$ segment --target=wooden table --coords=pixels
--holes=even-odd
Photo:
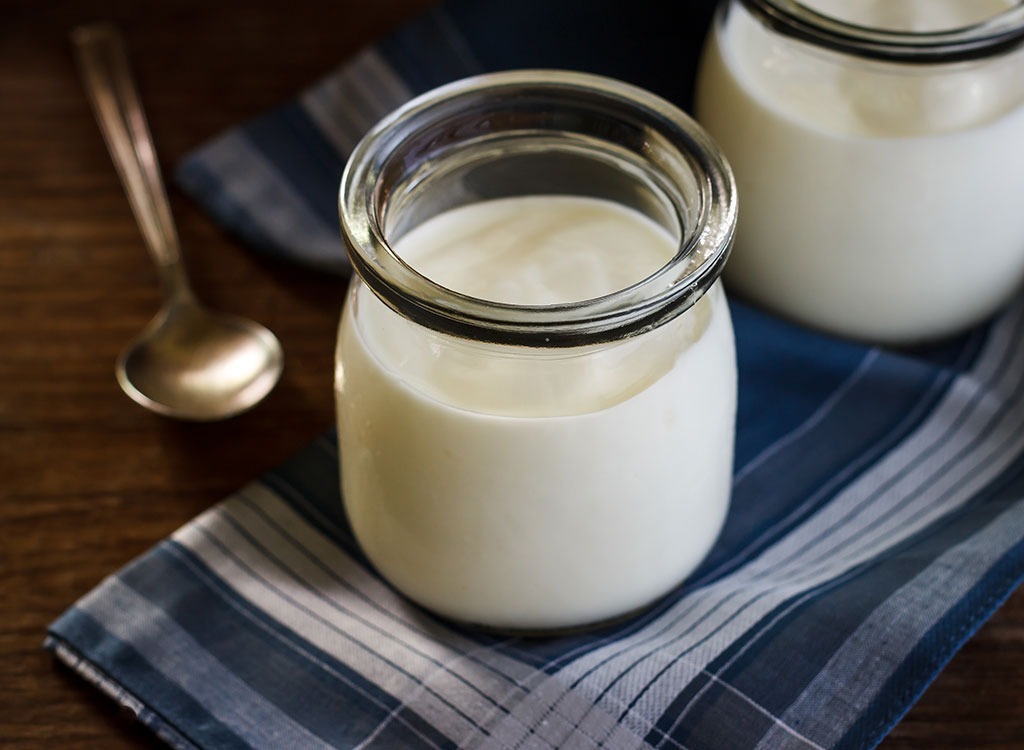
[[[0,527],[4,536],[0,556],[0,745],[6,748],[153,748],[162,746],[40,649],[46,625],[97,582],[226,494],[293,453],[332,423],[332,350],[343,282],[257,257],[217,229],[188,198],[171,191],[185,254],[198,294],[214,306],[261,320],[280,335],[288,360],[283,380],[269,400],[244,417],[213,425],[180,424],[151,415],[128,400],[114,382],[112,366],[118,352],[155,312],[159,303],[155,277],[79,83],[67,40],[68,31],[79,22],[111,18],[125,31],[162,161],[167,166],[214,134],[291,97],[364,43],[428,5],[431,0],[376,0],[371,3],[177,0],[161,2],[8,0],[0,1]],[[883,745],[887,748],[1024,748],[1024,594],[1019,593],[969,643]]]

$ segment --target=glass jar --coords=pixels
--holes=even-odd
[[[458,81],[417,98],[378,124],[353,151],[340,190],[341,227],[355,273],[342,316],[335,362],[342,486],[346,512],[359,546],[382,575],[409,598],[450,619],[503,630],[549,631],[608,621],[643,607],[678,585],[709,551],[724,522],[730,491],[736,396],[736,365],[730,316],[718,279],[729,252],[737,206],[732,175],[718,150],[695,123],[668,103],[642,90],[613,80],[568,72],[525,70]],[[564,218],[583,206],[629,222],[624,237],[600,230],[543,258],[532,257],[534,246],[549,235],[536,218],[541,214]],[[579,269],[550,267],[570,256],[587,260],[608,237],[632,278],[595,295],[580,291]],[[453,283],[432,265],[477,217],[498,211],[505,218],[473,233],[469,258],[451,264],[462,281]],[[525,270],[519,298],[506,301],[465,289],[486,277],[517,276]],[[572,287],[583,298],[534,300],[535,278]],[[668,252],[652,268],[633,268],[654,235],[663,238]],[[419,239],[431,233],[442,253],[430,256]],[[503,226],[505,245],[498,250],[494,233]]]
[[[697,117],[721,146],[734,169],[744,208],[727,277],[730,289],[801,322],[847,336],[875,342],[905,344],[947,336],[987,317],[1015,293],[1024,277],[1024,5],[1018,0],[891,0],[851,3],[840,0],[731,0],[721,5],[697,75]]]

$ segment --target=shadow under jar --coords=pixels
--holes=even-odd
[[[356,539],[377,570],[407,597],[449,619],[506,631],[550,632],[600,623],[637,611],[671,590],[694,570],[718,536],[729,504],[736,401],[736,366],[731,320],[719,279],[731,243],[737,209],[732,175],[720,152],[695,123],[663,99],[612,79],[558,71],[522,71],[474,77],[427,93],[383,120],[356,147],[341,182],[341,228],[355,272],[341,320],[335,364],[343,502]]]
[[[731,289],[803,323],[870,342],[905,344],[945,337],[983,320],[1011,297],[1024,280],[1024,4],[1018,0],[891,0],[851,3],[840,0],[730,0],[721,4],[704,52],[697,88],[697,118],[720,144],[735,171],[743,208],[727,279]]]

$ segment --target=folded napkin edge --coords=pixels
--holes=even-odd
[[[968,618],[946,638],[945,647],[941,649],[931,648],[930,668],[924,673],[925,678],[915,685],[908,685],[909,699],[890,702],[896,708],[875,724],[868,732],[868,736],[876,738],[875,747],[900,723],[963,648],[1024,583],[1024,574],[1011,571],[998,578],[998,583],[991,586],[990,593],[974,610]],[[919,643],[917,648],[922,648],[924,643]]]
[[[122,710],[130,713],[133,719],[148,729],[159,739],[175,750],[202,750],[189,740],[164,717],[145,704],[139,697],[125,688],[114,678],[97,666],[60,636],[48,631],[41,647],[52,653],[57,660],[77,676],[115,702]]]

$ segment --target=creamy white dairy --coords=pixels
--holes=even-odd
[[[730,490],[736,383],[732,329],[725,298],[718,284],[685,314],[652,332],[614,344],[570,350],[503,348],[435,334],[395,314],[358,281],[351,290],[339,333],[337,386],[343,486],[347,514],[361,547],[384,576],[414,600],[448,617],[501,628],[552,629],[591,623],[625,614],[654,600],[684,579],[707,553],[724,521]],[[591,298],[642,280],[661,266],[676,252],[673,238],[642,215],[608,202],[574,197],[539,196],[491,201],[461,208],[431,219],[398,241],[397,252],[420,272],[453,289],[487,299],[538,305]]]
[[[722,147],[735,172],[741,204],[735,247],[726,274],[731,288],[803,322],[847,335],[882,342],[909,342],[946,335],[984,318],[1015,293],[1024,274],[1024,50],[996,59],[933,68],[847,60],[780,37],[760,26],[739,3],[732,3],[728,22],[711,35],[704,54],[697,90],[697,117]],[[969,25],[1008,8],[1007,0],[903,2],[815,0],[807,5],[848,21],[879,28],[932,32]]]

